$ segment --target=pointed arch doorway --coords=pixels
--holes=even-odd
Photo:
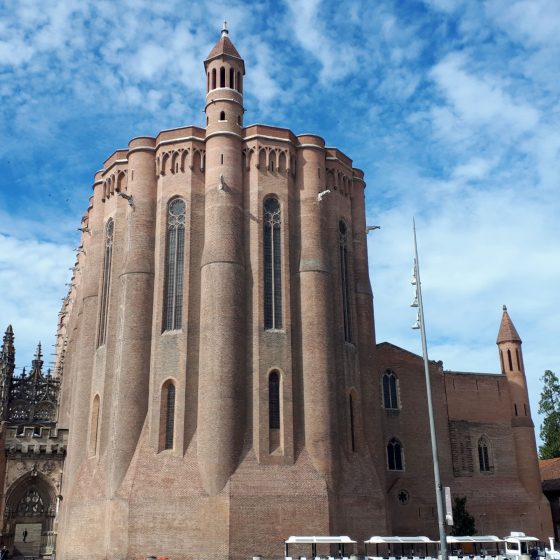
[[[56,490],[49,480],[40,473],[33,470],[14,482],[7,492],[3,532],[4,542],[9,548],[12,555],[33,556],[39,557],[55,546],[52,540],[54,519],[56,514]]]

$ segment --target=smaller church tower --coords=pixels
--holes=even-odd
[[[9,389],[15,366],[15,357],[14,336],[12,327],[10,324],[6,330],[3,339],[3,344],[0,353],[0,421],[6,420],[8,407]]]
[[[511,402],[511,424],[514,437],[519,476],[521,481],[527,492],[538,497],[542,496],[541,480],[539,471],[533,422],[531,416],[528,393],[521,346],[522,342],[504,304],[502,318],[497,340],[500,356],[501,370],[507,377],[509,386]]]

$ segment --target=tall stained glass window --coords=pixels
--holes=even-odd
[[[98,347],[104,345],[106,340],[107,322],[109,295],[111,279],[112,253],[113,245],[114,223],[111,218],[106,224],[105,233],[104,258],[103,265],[103,275],[101,291],[98,333]]]
[[[282,328],[282,294],[281,271],[281,211],[279,202],[276,198],[270,197],[265,200],[264,205],[263,219],[264,223],[263,230],[264,260],[264,324],[266,330]]]
[[[166,249],[165,292],[163,330],[176,330],[181,328],[182,320],[184,263],[184,251],[186,208],[184,200],[180,198],[175,198],[168,204]]]
[[[352,330],[350,306],[350,290],[348,272],[348,250],[347,227],[344,221],[339,221],[339,250],[340,270],[342,303],[344,334],[345,341],[350,342],[352,341]]]

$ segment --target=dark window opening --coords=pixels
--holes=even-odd
[[[515,416],[518,416],[518,413],[517,404],[514,403],[514,408]]]
[[[524,412],[525,416],[528,416],[527,407],[527,406],[524,402]]]
[[[505,373],[504,361],[503,356],[503,352],[504,351],[500,350],[500,360],[502,373]]]
[[[339,223],[339,253],[342,299],[343,324],[344,328],[344,339],[347,343],[352,341],[352,330],[350,304],[350,288],[348,274],[349,267],[348,266],[347,228],[345,222],[341,221]]]
[[[389,470],[395,470],[400,471],[404,470],[403,467],[402,448],[401,444],[397,439],[393,438],[389,442],[387,446],[387,464]]]
[[[234,72],[233,68],[230,68],[229,75],[229,87],[232,89],[234,89]]]
[[[279,375],[276,371],[269,374],[269,429],[280,429],[280,388]]]
[[[220,69],[220,87],[222,87],[222,88],[226,86],[225,81],[225,69],[226,68],[222,67]]]
[[[353,453],[356,449],[355,440],[354,417],[353,399],[351,393],[349,396],[349,411],[350,421],[351,443],[351,447]]]
[[[216,69],[212,69],[212,89],[216,89]]]
[[[237,89],[241,94],[242,92],[242,80],[241,73],[239,72],[237,72]]]
[[[174,431],[174,420],[175,398],[175,387],[171,382],[167,387],[165,404],[166,408],[165,415],[165,436],[164,449],[173,449]]]
[[[481,438],[478,443],[478,448],[479,466],[480,472],[487,472],[491,471],[491,467],[489,457],[489,451],[488,444],[485,439]]]
[[[395,375],[392,371],[388,370],[383,377],[383,396],[384,408],[389,409],[398,409],[397,379]]]
[[[519,351],[516,347],[516,355],[517,367],[519,371],[521,371],[520,358]]]
[[[220,113],[220,119],[218,120],[223,121],[225,121],[226,120],[225,113],[226,112],[222,111]]]
[[[513,369],[512,359],[511,352],[508,348],[507,352],[508,360],[509,370],[512,371]]]

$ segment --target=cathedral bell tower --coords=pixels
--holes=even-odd
[[[502,318],[497,339],[502,373],[506,375],[510,391],[511,407],[511,424],[514,437],[519,476],[521,481],[527,492],[535,496],[542,496],[542,491],[534,431],[534,426],[531,416],[527,386],[521,346],[522,342],[504,304]]]
[[[197,454],[201,478],[205,489],[211,495],[219,494],[236,468],[244,438],[245,424],[246,357],[245,344],[245,268],[243,256],[242,140],[243,106],[242,86],[244,71],[244,62],[229,38],[225,21],[220,38],[204,62],[207,78],[206,113],[207,119],[206,138],[205,207],[204,244],[201,267],[201,301],[199,379],[198,432]]]

